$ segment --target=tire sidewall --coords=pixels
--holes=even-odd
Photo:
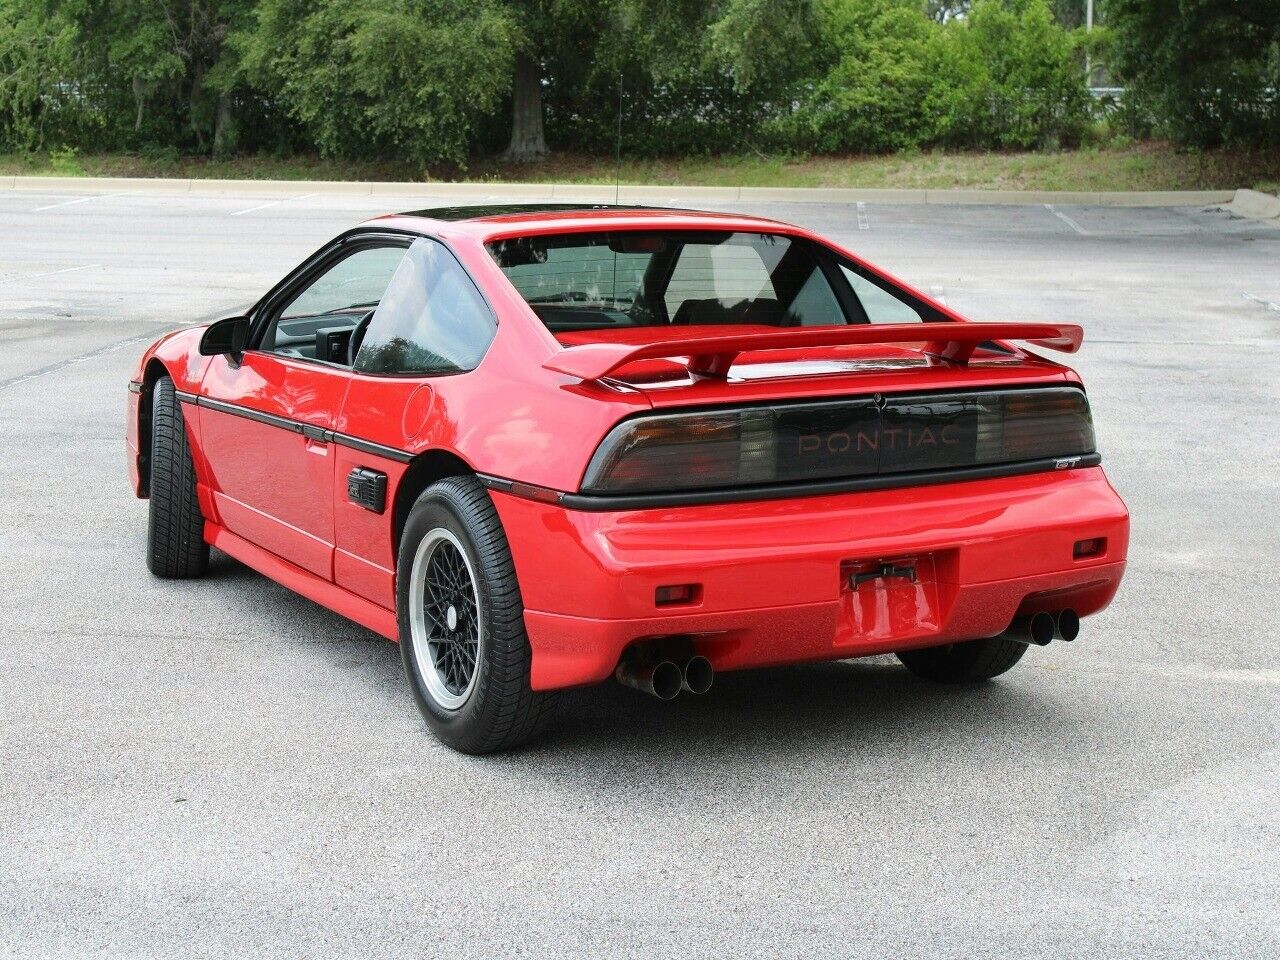
[[[175,385],[169,376],[161,376],[153,385],[150,396],[150,410],[147,418],[150,430],[147,470],[148,519],[146,564],[153,574],[165,578],[184,579],[203,575],[208,565],[209,548],[204,539],[204,519],[199,502],[196,470],[185,418]]]
[[[488,588],[495,572],[486,569],[479,549],[465,519],[465,509],[447,489],[433,487],[423,493],[411,511],[402,534],[397,561],[397,613],[402,661],[416,702],[432,730],[448,743],[468,735],[485,712],[485,702],[489,694],[489,676],[490,652],[493,641]],[[442,527],[454,535],[462,545],[475,576],[481,616],[481,629],[479,633],[475,684],[466,701],[454,711],[444,708],[431,697],[423,680],[414,652],[414,640],[409,612],[413,562],[420,544],[431,531]]]

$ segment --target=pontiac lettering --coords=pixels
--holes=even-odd
[[[855,432],[835,431],[823,434],[799,434],[798,439],[799,454],[832,453],[843,453],[853,449],[856,453],[880,451],[882,445],[889,451],[917,449],[930,446],[952,446],[961,443],[954,425],[950,424],[938,428],[926,427],[916,429],[909,427],[888,427]]]

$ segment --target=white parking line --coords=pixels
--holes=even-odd
[[[1242,294],[1244,298],[1263,306],[1268,310],[1280,313],[1280,303],[1268,300],[1246,292]]]
[[[869,223],[866,212],[866,206],[865,202],[860,201],[856,203],[858,226],[859,230],[869,230]]]
[[[91,264],[30,275],[0,279],[0,284],[16,282],[41,278],[99,267],[99,264]]]
[[[117,192],[115,193],[99,194],[62,201],[33,209],[31,212],[40,212],[62,207],[78,204],[105,198],[124,195],[123,193]]]
[[[1045,208],[1055,216],[1065,223],[1077,233],[1081,235],[1088,235],[1088,232],[1070,217],[1057,210],[1054,205],[1045,203]]]
[[[272,207],[295,200],[302,200],[317,196],[317,194],[313,193],[296,197],[284,198],[280,200],[272,201],[249,208],[231,213],[229,216],[239,216],[247,214]]]
[[[944,288],[938,285],[933,285],[930,289],[933,299],[946,307],[947,303]]]

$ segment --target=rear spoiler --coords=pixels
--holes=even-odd
[[[542,367],[586,381],[598,380],[635,361],[666,358],[687,358],[690,373],[723,378],[740,353],[882,343],[925,343],[924,353],[961,365],[966,364],[980,343],[995,340],[1019,340],[1065,353],[1075,353],[1083,341],[1083,330],[1078,324],[939,322],[933,323],[874,324],[778,330],[766,333],[712,335],[637,344],[605,342],[568,347],[551,357]]]

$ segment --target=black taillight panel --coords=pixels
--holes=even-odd
[[[1093,454],[1094,438],[1088,404],[1082,390],[1053,388],[881,397],[642,416],[620,423],[603,441],[587,470],[582,492],[597,494],[713,489],[949,470]]]

